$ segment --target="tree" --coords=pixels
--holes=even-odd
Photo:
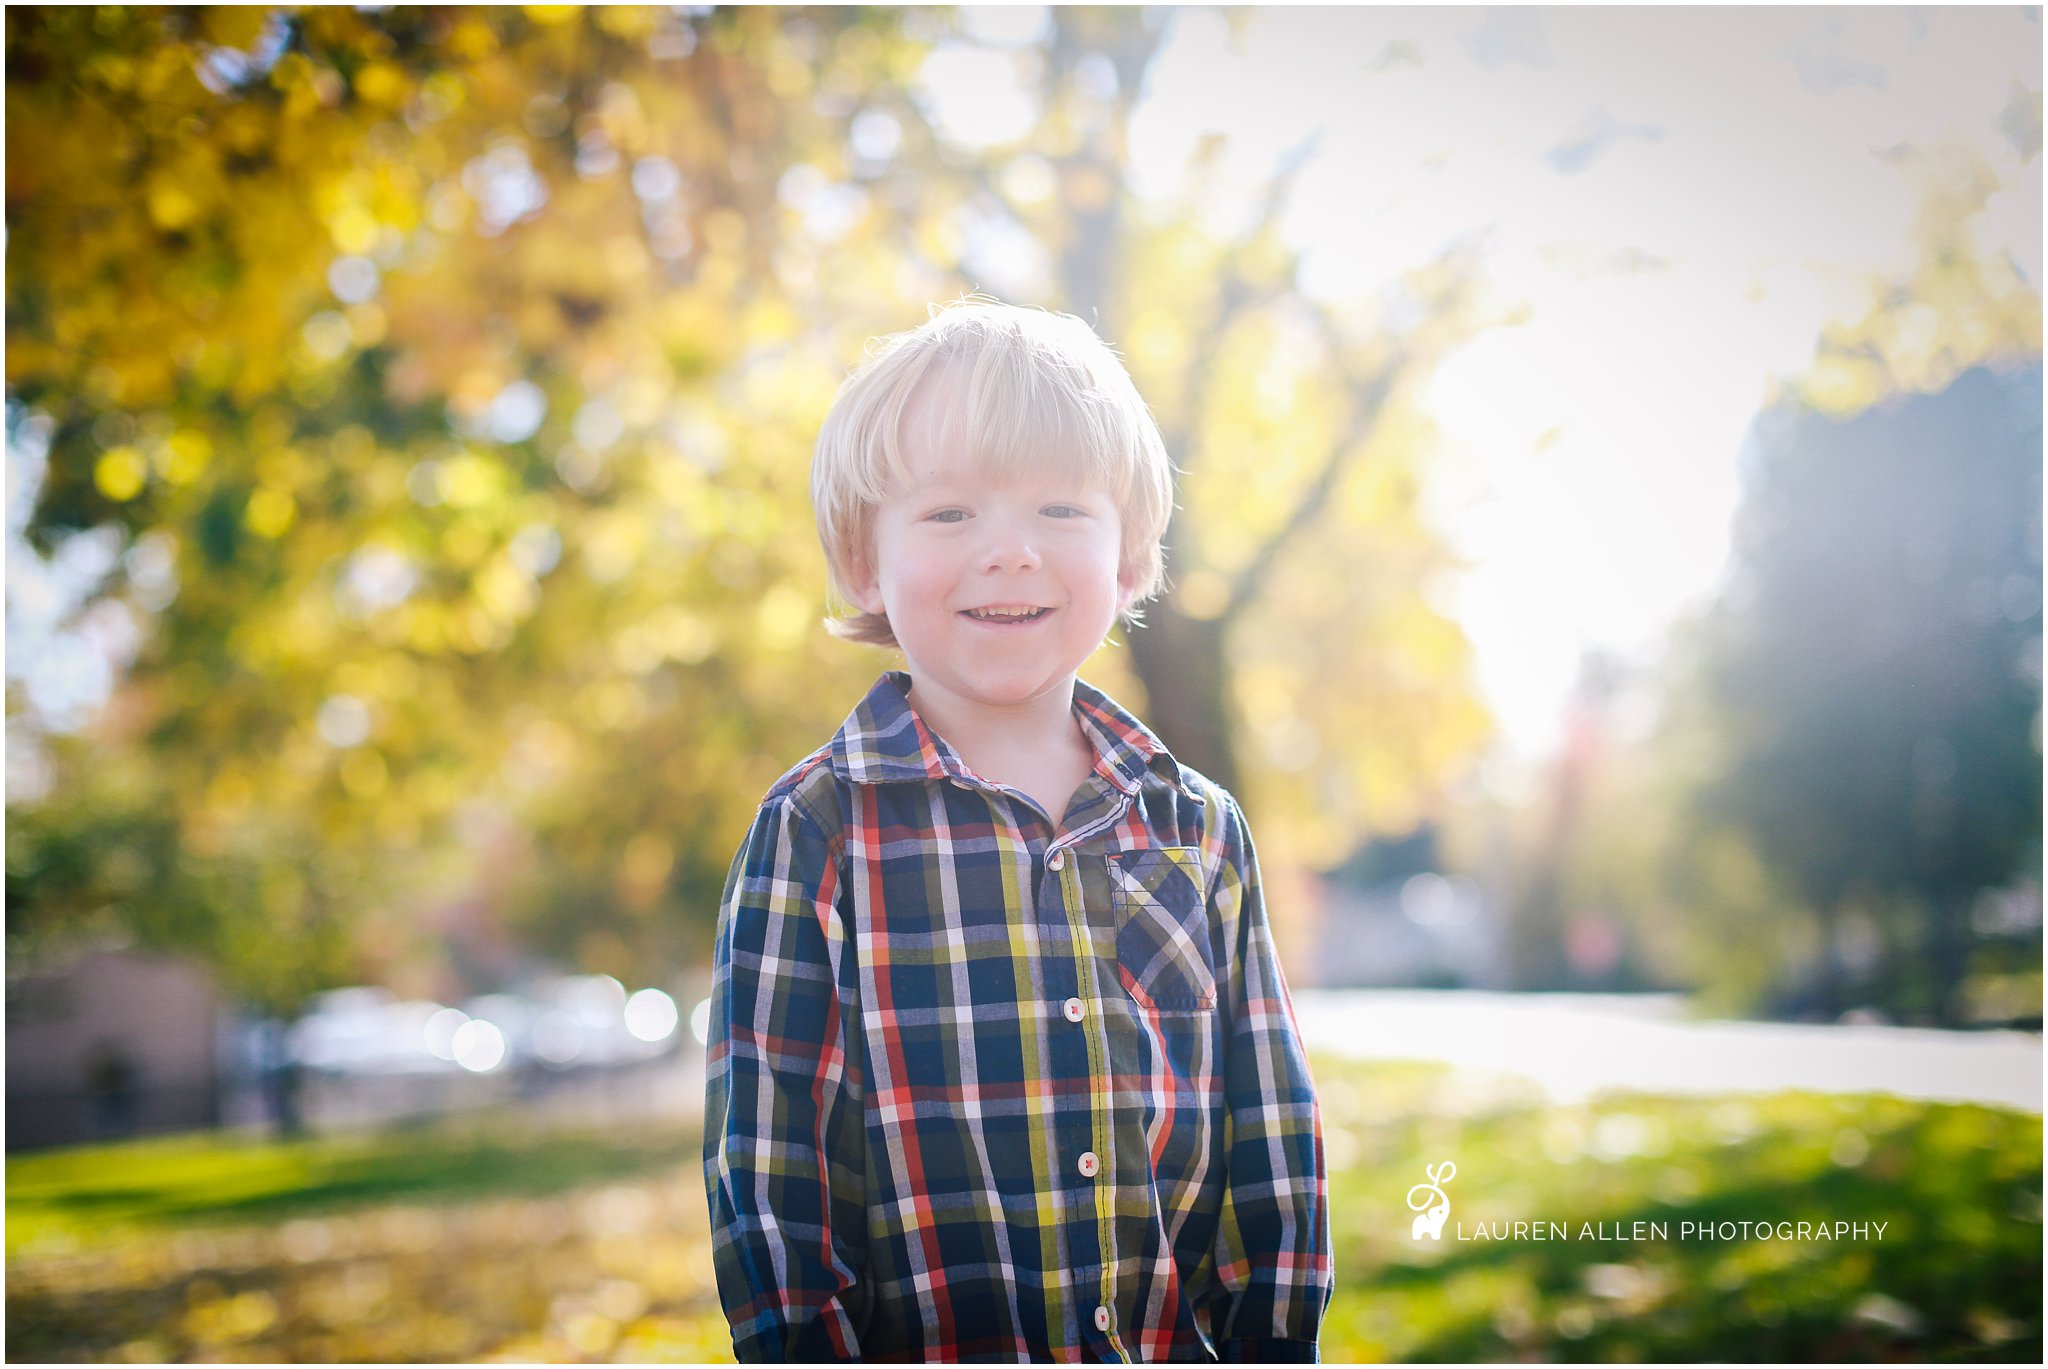
[[[782,26],[774,15],[591,11],[221,13],[147,10],[10,11],[10,425],[47,420],[49,459],[30,538],[48,548],[85,529],[118,528],[129,551],[102,593],[147,625],[119,697],[87,738],[52,743],[60,774],[45,815],[85,817],[87,791],[172,838],[115,850],[133,879],[54,881],[39,842],[10,848],[10,936],[74,927],[103,911],[149,936],[197,945],[252,996],[312,980],[289,971],[306,938],[230,936],[231,928],[299,928],[321,906],[360,932],[366,963],[323,966],[312,979],[389,971],[437,940],[422,916],[472,883],[483,864],[535,858],[557,882],[589,889],[570,919],[531,927],[542,946],[621,973],[640,955],[675,962],[707,919],[653,916],[716,885],[751,798],[831,721],[820,679],[850,685],[867,667],[810,638],[796,583],[818,580],[819,554],[779,513],[800,504],[805,431],[866,319],[834,318],[846,335],[801,340],[766,259],[781,222],[773,175],[812,146],[844,147],[849,101],[832,117],[795,98],[791,73],[855,90],[882,83],[897,55],[879,21],[850,14]],[[211,915],[168,916],[174,886],[220,891]],[[202,874],[248,867],[253,898]],[[797,52],[838,42],[815,72]]]
[[[1425,322],[1396,351],[1303,299],[1271,225],[1237,243],[1138,213],[1125,188],[1121,130],[1157,38],[1156,16],[1061,10],[1042,66],[1044,118],[1015,146],[964,150],[929,118],[911,79],[942,27],[930,12],[633,9],[9,10],[9,428],[49,450],[30,540],[44,551],[111,527],[124,555],[97,597],[131,616],[141,645],[112,705],[83,736],[48,736],[21,698],[9,708],[54,767],[49,797],[11,811],[9,938],[108,921],[210,953],[245,991],[287,999],[338,977],[403,978],[448,936],[436,909],[481,903],[540,952],[627,977],[700,958],[729,856],[753,804],[781,767],[824,738],[883,661],[818,632],[823,566],[806,511],[806,460],[819,417],[863,341],[979,284],[979,250],[1006,225],[1028,233],[1065,263],[1039,302],[1092,315],[1126,351],[1192,473],[1175,535],[1176,591],[1146,630],[1090,667],[1114,690],[1146,685],[1163,732],[1277,812],[1309,814],[1295,847],[1310,855],[1399,815],[1462,755],[1483,724],[1464,679],[1463,638],[1419,597],[1443,552],[1414,510],[1423,434],[1398,399],[1442,338]],[[1249,764],[1209,747],[1248,716],[1267,724]],[[1416,276],[1420,299],[1455,319],[1456,269]],[[1355,669],[1386,659],[1373,727],[1361,727]],[[1118,93],[1107,102],[1076,74],[1108,60]],[[1052,167],[1052,193],[1033,196],[1017,166]],[[333,925],[351,951],[293,931]],[[1171,683],[1210,680],[1190,704]]]
[[[2011,878],[2040,847],[2040,368],[1971,370],[1934,396],[1899,396],[1844,421],[1788,406],[1760,422],[1751,452],[1736,579],[1718,625],[1709,676],[1729,729],[1725,770],[1706,795],[1706,811],[1739,827],[1824,918],[1826,945],[1838,943],[1844,910],[1905,908],[1918,926],[1917,945],[1896,947],[1897,960],[1924,971],[1908,1002],[1942,1022],[1958,1020],[1973,894]],[[1827,1007],[1839,1010],[1840,984],[1831,985]]]
[[[1476,260],[1464,247],[1410,270],[1397,290],[1341,308],[1298,287],[1298,259],[1279,231],[1290,193],[1314,146],[1305,144],[1275,169],[1241,237],[1221,241],[1194,228],[1201,202],[1217,193],[1207,167],[1197,164],[1178,203],[1149,212],[1126,194],[1091,192],[1125,181],[1127,127],[1161,34],[1155,24],[1113,12],[1059,9],[1044,71],[1051,159],[1070,194],[1048,211],[1005,204],[1044,241],[1057,244],[1058,306],[1095,320],[1122,346],[1183,473],[1180,504],[1167,535],[1174,589],[1125,640],[1151,719],[1177,755],[1248,798],[1290,860],[1332,864],[1368,835],[1409,830],[1430,811],[1491,728],[1471,688],[1469,649],[1461,631],[1423,597],[1432,578],[1451,569],[1443,544],[1417,511],[1430,435],[1410,398],[1445,353],[1502,316],[1479,300]],[[1083,80],[1086,61],[1108,58],[1115,94],[1106,102]]]

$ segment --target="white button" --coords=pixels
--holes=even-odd
[[[1083,1020],[1085,1010],[1081,1001],[1077,998],[1068,998],[1063,1005],[1063,1014],[1069,1022],[1078,1023]]]
[[[1099,1160],[1093,1151],[1083,1152],[1079,1158],[1078,1165],[1079,1172],[1085,1177],[1094,1177],[1099,1169]]]
[[[1111,1315],[1110,1310],[1106,1305],[1096,1307],[1094,1318],[1096,1328],[1100,1331],[1108,1332],[1111,1322]]]
[[[1062,868],[1064,863],[1064,852],[1056,850],[1050,854],[1047,860],[1048,868],[1056,871]]]

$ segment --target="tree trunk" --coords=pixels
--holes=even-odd
[[[1134,668],[1146,691],[1145,720],[1177,758],[1235,794],[1238,786],[1223,622],[1185,617],[1167,597],[1148,606],[1145,627],[1127,633]],[[1122,157],[1128,120],[1161,35],[1135,12],[1119,16],[1110,34],[1096,34],[1096,41],[1105,43],[1119,75],[1118,111],[1103,130],[1065,161],[1080,178],[1118,187],[1097,205],[1073,212],[1073,232],[1060,261],[1064,305],[1116,342],[1120,324],[1114,295],[1121,216],[1124,208]],[[1073,61],[1085,47],[1074,27],[1095,17],[1071,10],[1055,11],[1055,39],[1049,54],[1054,90],[1070,80]],[[1177,544],[1170,528],[1167,544]]]
[[[1927,920],[1927,967],[1931,1004],[1936,1026],[1955,1027],[1963,1024],[1965,1003],[1964,994],[1970,944],[1970,891],[1949,890],[1932,891],[1923,901]]]
[[[1146,626],[1127,634],[1134,667],[1147,692],[1147,722],[1179,760],[1236,794],[1239,782],[1222,621],[1190,618],[1176,611],[1170,602],[1157,602],[1148,609]]]
[[[1817,900],[1816,913],[1820,931],[1821,949],[1817,980],[1813,987],[1814,1010],[1823,1022],[1835,1022],[1845,1009],[1845,976],[1841,942],[1843,921],[1839,896]]]

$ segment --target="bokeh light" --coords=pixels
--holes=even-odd
[[[624,1008],[624,1021],[629,1032],[638,1040],[651,1043],[664,1041],[673,1035],[679,1022],[677,1005],[669,994],[657,988],[644,988],[629,996]]]

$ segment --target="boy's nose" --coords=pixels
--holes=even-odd
[[[1034,570],[1038,568],[1040,559],[1035,543],[1021,523],[1006,519],[992,519],[989,525],[989,538],[983,549],[982,560],[984,570],[1009,572]]]

